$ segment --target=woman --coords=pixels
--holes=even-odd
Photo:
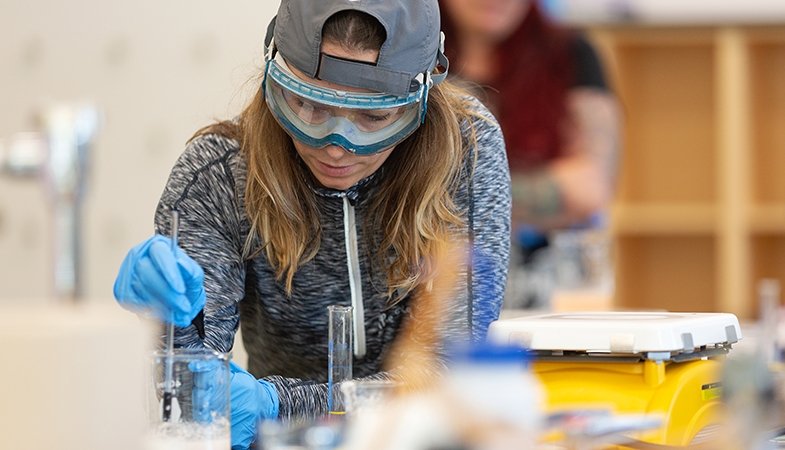
[[[482,338],[490,321],[498,316],[504,288],[509,249],[509,176],[501,134],[493,118],[478,102],[444,81],[448,63],[442,54],[437,1],[357,2],[346,0],[284,0],[268,31],[265,74],[260,91],[236,120],[211,125],[196,134],[173,169],[156,213],[156,236],[130,250],[115,284],[115,297],[130,310],[150,309],[160,318],[174,317],[177,345],[229,350],[240,324],[252,374],[234,369],[232,384],[232,440],[239,448],[250,444],[258,418],[292,418],[327,413],[327,305],[354,305],[354,376],[383,378],[382,363],[418,295],[427,291],[435,272],[427,263],[437,248],[450,241],[468,240],[487,260],[481,269],[466,268],[443,340]],[[170,210],[180,212],[179,248],[170,248]]]
[[[572,226],[585,222],[605,209],[613,196],[619,152],[619,118],[615,99],[606,82],[599,59],[590,44],[579,34],[550,23],[535,0],[441,0],[443,28],[448,38],[447,55],[452,63],[453,75],[475,84],[482,98],[499,119],[505,138],[512,179],[513,207],[513,227],[531,226],[541,231]]]

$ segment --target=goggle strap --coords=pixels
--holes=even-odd
[[[267,86],[270,67],[272,63],[272,59],[267,59],[265,66],[264,75],[261,84],[261,88],[262,92],[266,100],[267,92]]]
[[[424,84],[421,84],[420,91],[412,93],[405,97],[398,97],[388,94],[368,94],[360,93],[355,97],[351,92],[339,91],[314,85],[300,79],[286,69],[285,62],[276,60],[267,61],[266,78],[270,78],[284,89],[308,100],[331,106],[367,109],[379,109],[406,106],[420,101],[424,90]]]
[[[420,124],[423,124],[425,121],[427,110],[427,105],[428,101],[430,84],[425,84],[424,89],[422,100],[423,104],[422,103]]]

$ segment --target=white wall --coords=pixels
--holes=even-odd
[[[214,118],[227,118],[237,113],[255,87],[255,78],[262,65],[262,45],[267,25],[277,9],[278,0],[233,0],[226,2],[202,0],[71,0],[0,0],[0,139],[34,127],[34,113],[55,102],[91,101],[100,107],[106,119],[95,144],[85,209],[84,268],[86,297],[111,299],[111,287],[119,265],[128,248],[151,234],[153,213],[170,168],[189,136]],[[42,186],[34,180],[12,179],[0,174],[0,299],[35,299],[50,296],[51,234]]]

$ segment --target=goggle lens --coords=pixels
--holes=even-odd
[[[265,99],[280,124],[295,138],[311,146],[322,147],[329,145],[339,145],[349,151],[359,154],[372,154],[386,149],[398,143],[410,135],[421,124],[424,113],[424,101],[419,101],[426,95],[424,91],[404,98],[380,94],[372,94],[337,91],[314,85],[298,78],[281,62],[274,60],[268,62],[265,80]]]

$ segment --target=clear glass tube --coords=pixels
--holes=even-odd
[[[764,278],[759,281],[757,286],[759,307],[760,322],[760,341],[759,346],[764,358],[768,363],[777,362],[781,361],[780,346],[777,336],[778,336],[780,301],[780,285],[779,280],[770,278]]]
[[[166,348],[165,373],[165,379],[163,399],[163,408],[162,417],[165,422],[170,420],[172,407],[172,399],[174,394],[175,384],[173,380],[173,367],[174,323],[173,317],[170,316],[166,327],[165,344]],[[173,256],[177,247],[179,224],[179,215],[178,210],[172,209],[171,214],[171,249]]]
[[[352,378],[352,351],[353,347],[352,338],[352,320],[353,308],[349,306],[342,306],[330,305],[328,309],[328,406],[330,415],[338,415],[346,413],[338,385],[342,382]]]

